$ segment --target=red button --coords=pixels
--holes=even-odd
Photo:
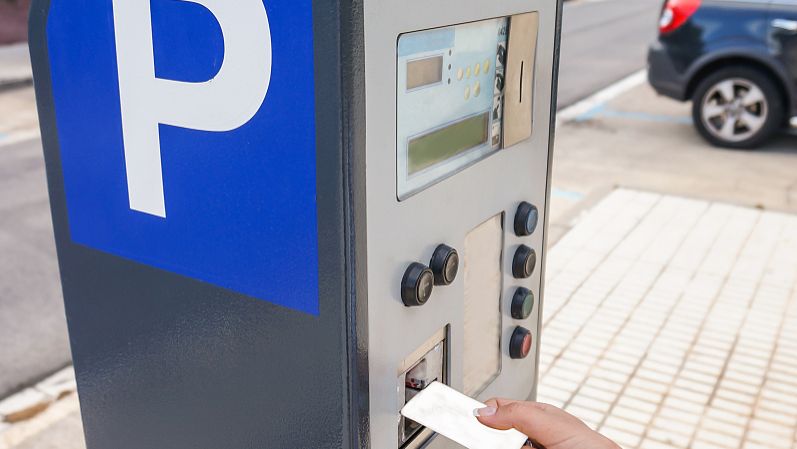
[[[531,334],[529,334],[524,337],[521,353],[524,358],[528,355],[531,349],[532,342],[532,338]]]
[[[521,359],[526,358],[531,351],[533,341],[531,332],[528,329],[518,326],[514,331],[510,339],[510,357],[514,359]]]

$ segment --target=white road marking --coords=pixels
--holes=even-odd
[[[26,130],[24,131],[16,132],[9,134],[4,134],[0,135],[0,148],[25,141],[36,139],[40,139],[40,134],[38,130]]]
[[[643,69],[601,90],[589,97],[571,106],[565,108],[557,113],[557,124],[559,124],[571,121],[582,115],[646,82],[647,78],[647,70]]]

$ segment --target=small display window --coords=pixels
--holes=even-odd
[[[443,55],[408,61],[406,75],[406,89],[411,90],[433,85],[442,82],[443,64]]]

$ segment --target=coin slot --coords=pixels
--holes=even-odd
[[[536,54],[537,39],[539,28],[539,13],[533,12],[510,17],[508,44],[506,52],[506,72],[504,82],[504,88],[503,147],[510,147],[531,137],[532,133],[532,115],[534,70]]]
[[[523,89],[524,73],[525,61],[521,61],[521,74],[520,78],[519,95],[519,102],[522,103],[523,101]]]

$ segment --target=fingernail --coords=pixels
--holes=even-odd
[[[486,407],[482,408],[476,409],[474,411],[474,416],[481,417],[487,417],[492,416],[496,414],[497,410],[495,407]]]

